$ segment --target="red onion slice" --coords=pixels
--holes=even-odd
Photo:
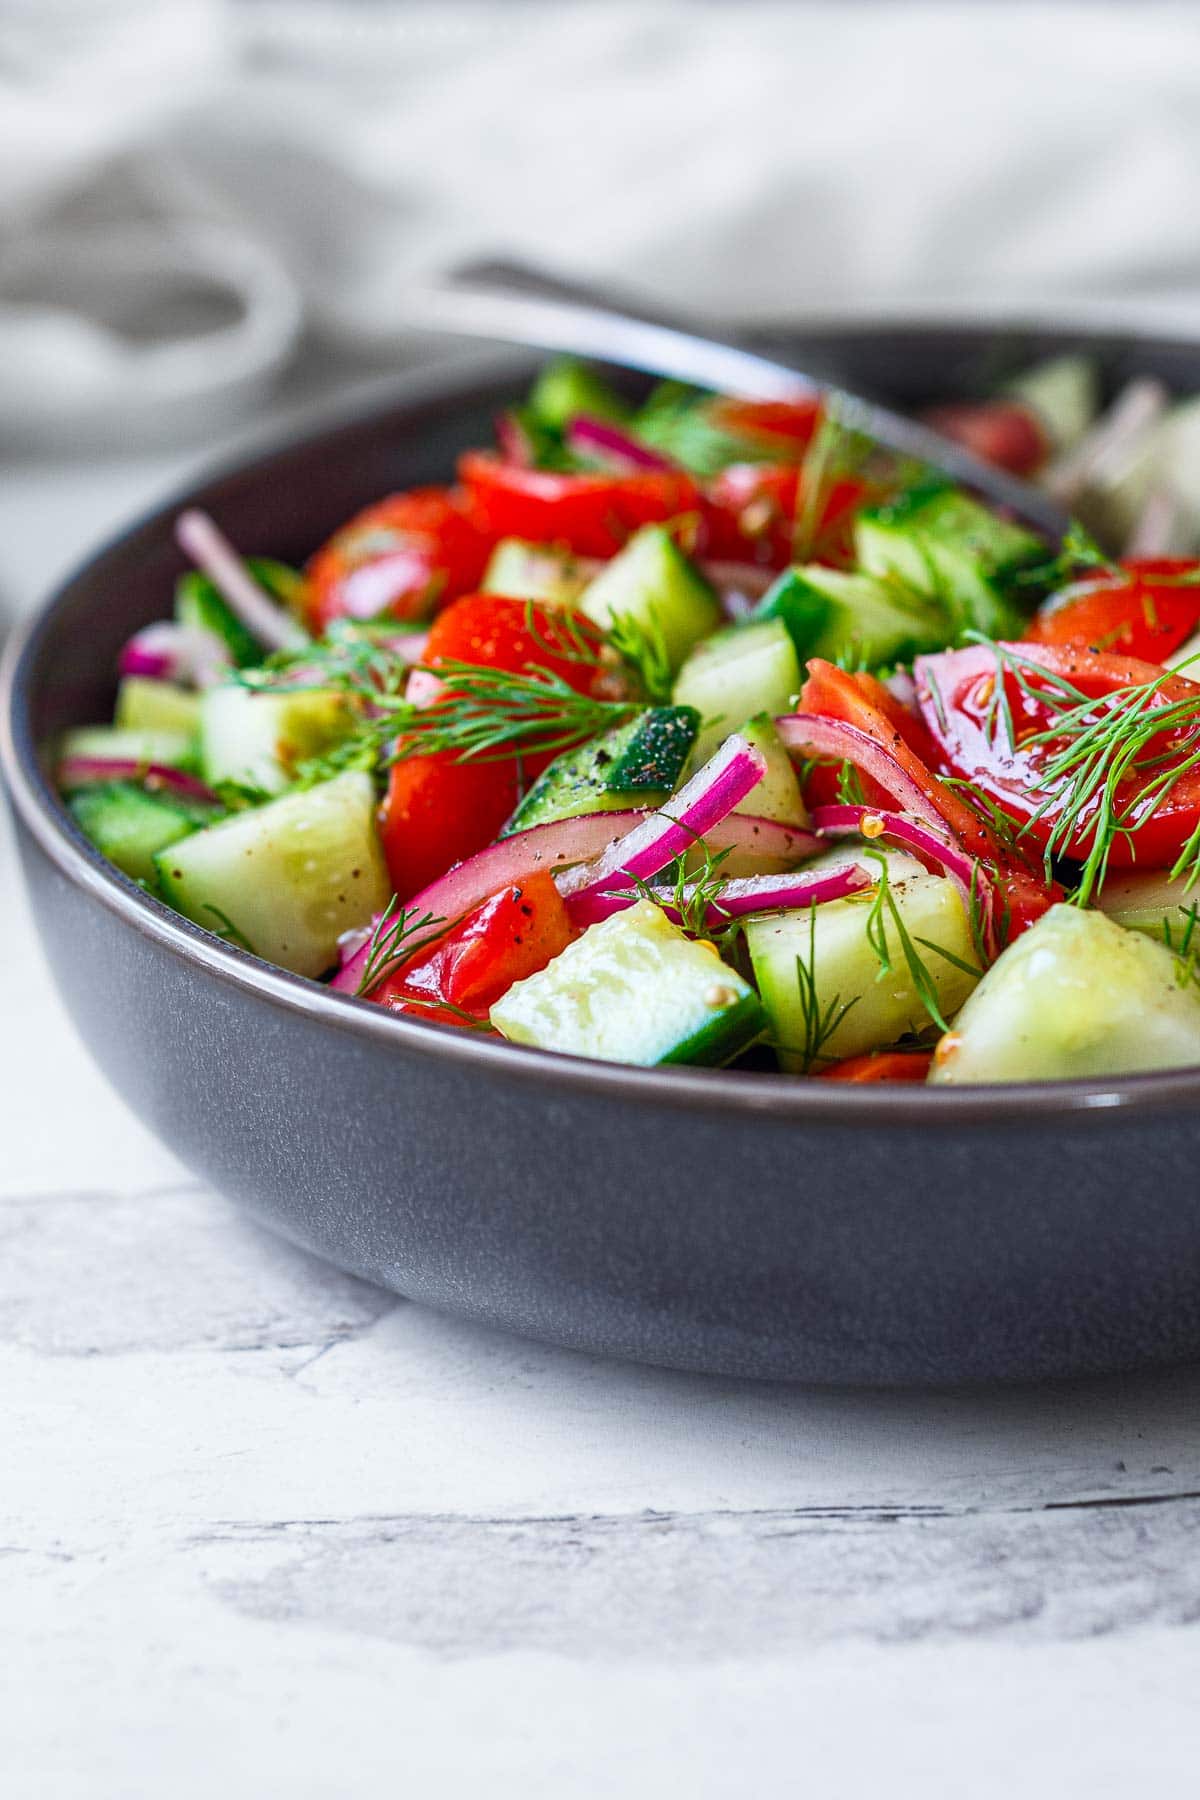
[[[797,713],[776,718],[775,726],[791,755],[839,762],[846,761],[869,775],[893,797],[899,810],[914,815],[941,832],[947,830],[946,823],[920,786],[903,768],[887,749],[858,727],[844,721],[811,714]]]
[[[265,648],[271,651],[298,649],[310,641],[307,633],[289,613],[269,597],[240,556],[207,513],[194,509],[181,514],[176,522],[175,533],[179,546],[212,581],[237,617]]]
[[[673,810],[652,812],[621,841],[586,869],[578,870],[560,886],[565,898],[581,901],[623,881],[647,880],[677,857],[686,854],[701,837],[726,818],[761,779],[767,768],[764,755],[742,735],[734,732],[668,804]]]
[[[616,472],[627,473],[638,471],[673,471],[677,465],[610,421],[586,414],[580,414],[571,419],[565,430],[564,439],[568,449],[581,456],[601,462]]]
[[[61,760],[56,771],[57,783],[62,790],[71,790],[116,780],[137,780],[149,789],[161,789],[190,800],[220,806],[219,797],[197,778],[167,765],[141,762],[133,758],[70,756]]]
[[[528,468],[534,465],[533,448],[527,431],[515,414],[507,411],[497,416],[495,423],[495,434],[502,461],[511,466]]]
[[[161,621],[143,628],[125,644],[117,661],[120,676],[134,676],[173,682],[186,687],[205,688],[224,680],[232,665],[227,648],[216,634],[197,626],[188,626],[172,621]]]
[[[406,903],[408,908],[452,923],[497,892],[536,873],[590,860],[624,837],[647,816],[639,811],[588,814],[535,827],[495,842],[441,876]],[[330,985],[338,991],[356,993],[368,960],[370,936],[353,951]]]
[[[807,872],[802,870],[776,875],[760,875],[727,881],[706,909],[705,924],[712,929],[719,929],[736,918],[759,912],[803,909],[845,897],[871,886],[877,877],[861,865],[848,864],[834,871]],[[592,923],[632,905],[638,897],[636,892],[613,891],[592,897],[586,904],[586,918],[571,907],[572,917],[579,923]],[[650,890],[676,924],[681,916],[672,904],[674,889],[654,887]],[[685,901],[692,898],[696,889],[689,884],[684,890]]]
[[[989,956],[997,954],[994,928],[996,904],[994,887],[980,862],[949,837],[944,826],[940,831],[932,829],[922,820],[861,805],[845,804],[817,808],[812,815],[812,827],[826,838],[860,834],[869,841],[883,839],[913,851],[921,861],[934,864],[959,886],[969,911],[973,903],[980,907],[985,942]]]

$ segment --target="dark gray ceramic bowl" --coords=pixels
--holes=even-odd
[[[350,1270],[419,1300],[561,1344],[698,1370],[843,1383],[936,1383],[1098,1372],[1193,1357],[1200,1347],[1200,1070],[1095,1083],[964,1091],[839,1089],[764,1074],[632,1069],[545,1055],[391,1015],[275,970],[184,922],[110,869],[77,834],[48,782],[38,748],[60,727],[107,716],[115,654],[129,632],[165,612],[180,563],[170,533],[176,502],[109,545],[64,586],[6,657],[3,759],[35,914],[65,1005],[115,1088],[188,1165],[289,1237]],[[456,449],[476,439],[526,376],[509,361],[502,373],[425,376],[398,387],[388,405],[212,480],[186,498],[213,511],[238,543],[298,561],[353,509],[392,487],[444,477]],[[860,327],[805,342],[808,358],[903,402],[959,391],[1010,363],[1079,341],[1080,333],[1024,334],[914,327]],[[1200,346],[1145,341],[1097,344],[1113,382],[1141,369],[1200,390]]]

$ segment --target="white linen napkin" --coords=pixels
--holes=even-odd
[[[1193,204],[1200,187],[1200,17],[1191,6],[1075,4],[686,4],[370,4],[333,0],[0,0],[0,443],[190,436],[247,409],[313,339],[377,357],[404,354],[396,298],[411,275],[463,254],[504,249],[721,312],[774,317],[906,303],[997,306],[1116,296],[1176,301],[1171,316],[1200,325],[1200,251]]]

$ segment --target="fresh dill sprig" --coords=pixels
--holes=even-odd
[[[694,861],[693,851],[676,859],[651,879],[633,878],[627,888],[610,890],[612,897],[644,899],[659,907],[693,938],[717,942],[732,922],[726,914],[724,924],[714,931],[708,920],[709,909],[720,910],[720,895],[726,880],[722,867],[732,853],[732,846],[714,853],[701,835],[694,834],[694,850],[701,858],[699,867],[688,868],[689,861]]]
[[[250,940],[222,909],[212,903],[203,903],[202,910],[213,915],[218,924],[206,927],[212,934],[252,954],[257,954]]]
[[[429,912],[417,917],[417,909],[406,909],[393,894],[377,920],[367,944],[368,955],[355,990],[356,997],[367,997],[376,986],[403,963],[410,961],[420,951],[437,943],[450,927],[446,920]]]
[[[607,635],[609,644],[619,659],[631,673],[648,703],[655,705],[667,704],[671,699],[673,688],[673,673],[661,625],[656,614],[651,613],[648,623],[643,623],[629,613],[616,613],[611,617]]]
[[[802,955],[796,955],[796,980],[804,1037],[800,1046],[775,1046],[790,1051],[800,1057],[802,1073],[809,1074],[817,1062],[829,1063],[837,1060],[825,1052],[825,1046],[838,1030],[859,999],[857,995],[844,1003],[838,993],[822,1006],[817,984],[815,930],[817,903],[812,901],[809,910],[809,949],[807,963]]]
[[[1010,578],[1014,585],[1044,588],[1052,591],[1090,572],[1111,576],[1114,580],[1129,581],[1133,577],[1111,559],[1083,524],[1074,518],[1069,523],[1060,548],[1053,557],[1013,573]]]
[[[866,798],[860,771],[850,760],[843,760],[838,767],[837,778],[837,794],[839,803],[847,805],[866,805]]]
[[[504,759],[519,753],[553,755],[627,721],[643,709],[641,700],[608,700],[581,693],[548,667],[530,664],[523,674],[448,659],[435,669],[444,690],[436,706],[407,710],[395,723],[402,739],[392,753],[391,761],[422,753],[453,753],[459,761]]]
[[[932,940],[910,935],[891,884],[886,854],[868,847],[862,854],[877,863],[881,873],[872,898],[866,926],[866,936],[879,964],[877,981],[891,974],[895,968],[889,941],[889,925],[894,932],[915,993],[932,1022],[944,1033],[949,1028],[941,1010],[935,979],[916,946],[920,944],[953,966],[968,974],[977,975],[983,971]]]

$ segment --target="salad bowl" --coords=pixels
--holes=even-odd
[[[966,1088],[840,1086],[765,1073],[626,1067],[539,1052],[381,1010],[277,969],[187,922],[122,876],[85,842],[55,793],[45,747],[61,730],[105,715],[119,646],[156,617],[183,564],[171,527],[183,505],[216,514],[234,539],[298,563],[349,513],[386,490],[438,479],[528,379],[529,365],[509,358],[493,367],[430,371],[399,383],[364,416],[324,428],[215,477],[129,529],[72,576],[7,650],[3,688],[3,765],[35,917],[64,1004],[113,1087],[192,1169],[299,1245],[409,1298],[576,1349],[703,1371],[828,1383],[939,1384],[1097,1373],[1186,1359],[1200,1352],[1200,1069],[1090,1081]],[[873,323],[795,335],[795,353],[903,406],[954,394],[1001,357],[1046,355],[1087,343],[1113,386],[1145,372],[1182,391],[1200,389],[1200,343],[1061,329]]]

